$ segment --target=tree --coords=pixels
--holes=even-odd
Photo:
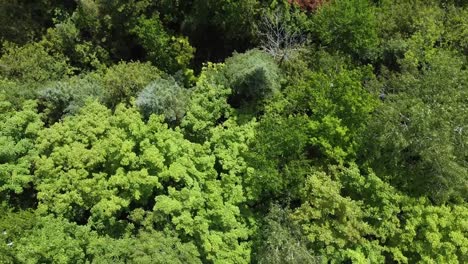
[[[187,71],[193,57],[195,50],[190,44],[187,38],[172,36],[166,32],[158,16],[154,16],[150,18],[142,17],[138,19],[136,26],[131,30],[137,37],[147,54],[147,58],[158,68],[169,73],[175,73],[178,71]]]
[[[8,201],[11,205],[20,206],[27,206],[35,203],[35,191],[32,186],[33,178],[32,172],[34,169],[34,161],[38,154],[35,141],[43,127],[43,123],[40,116],[36,111],[37,104],[33,101],[25,101],[21,109],[17,110],[6,99],[0,92],[0,196],[4,201]]]
[[[233,114],[233,110],[228,103],[228,97],[231,93],[231,89],[222,84],[225,80],[223,73],[224,64],[214,64],[208,63],[203,69],[194,88],[191,93],[189,105],[188,104],[186,115],[182,121],[181,125],[184,129],[187,136],[197,142],[203,142],[208,140],[211,135],[211,129],[219,125],[231,115]]]
[[[375,262],[394,261],[404,263],[411,263],[422,261],[462,262],[467,258],[465,253],[468,242],[461,234],[466,226],[465,216],[467,212],[465,206],[432,206],[427,199],[413,199],[401,193],[371,172],[364,173],[354,164],[348,164],[348,168],[338,167],[332,167],[328,169],[328,173],[316,172],[310,175],[303,190],[303,198],[301,206],[292,212],[291,218],[299,225],[310,244],[309,249],[322,256],[325,260],[363,262],[371,261]]]
[[[33,228],[25,232],[18,238],[14,241],[14,245],[18,261],[25,263],[38,263],[42,262],[65,263],[85,263],[86,257],[86,245],[88,238],[89,228],[77,225],[60,218],[55,218],[51,216],[45,217],[36,217]]]
[[[293,213],[293,217],[301,227],[314,252],[326,258],[340,261],[344,261],[350,258],[355,261],[359,261],[371,256],[363,254],[362,249],[367,246],[364,236],[372,232],[372,228],[365,220],[365,213],[363,203],[341,195],[341,182],[322,172],[317,172],[312,174],[307,178],[305,187],[303,190],[303,204]],[[383,261],[382,257],[378,256],[374,261]]]
[[[90,74],[79,76],[74,76],[68,79],[52,83],[45,85],[43,89],[38,92],[38,107],[43,115],[43,120],[50,125],[62,119],[64,116],[76,114],[80,108],[84,106],[87,100],[97,100],[103,102],[104,100],[104,91],[100,76],[96,73],[90,73]]]
[[[251,50],[242,54],[236,54],[230,58],[227,59],[225,63],[224,73],[226,77],[228,86],[231,87],[233,94],[230,99],[230,103],[235,107],[239,107],[243,103],[257,104],[270,97],[280,90],[280,77],[279,68],[271,57],[264,52],[257,50]]]
[[[368,128],[366,143],[362,153],[379,174],[388,175],[389,181],[402,190],[412,195],[431,197],[435,203],[443,203],[451,199],[462,201],[466,199],[465,195],[467,186],[466,179],[466,136],[463,132],[467,117],[464,110],[466,94],[466,89],[460,89],[467,81],[463,64],[449,53],[444,51],[438,51],[425,65],[420,74],[407,73],[390,77],[386,85],[389,94],[384,102],[377,110]]]
[[[259,34],[261,38],[261,48],[276,59],[280,65],[285,61],[291,60],[296,54],[296,53],[304,48],[304,44],[306,44],[307,38],[303,25],[298,25],[306,19],[304,14],[295,10],[291,11],[285,7],[277,7],[274,11],[266,12],[262,17],[262,19],[259,24]]]
[[[338,162],[342,162],[347,159],[353,159],[357,152],[359,135],[364,128],[376,103],[375,99],[363,86],[363,79],[372,78],[372,73],[369,73],[369,68],[352,70],[340,69],[335,72],[309,72],[304,75],[302,80],[298,80],[285,90],[287,101],[284,107],[287,113],[294,113],[305,114],[309,116],[307,132],[309,136],[309,154],[316,158],[325,158]]]
[[[107,236],[92,236],[87,247],[88,259],[95,262],[104,263],[141,263],[145,264],[156,263],[201,263],[199,253],[193,242],[183,242],[174,234],[151,230],[153,231],[141,231],[136,235],[118,239],[111,238]]]
[[[312,17],[313,25],[312,31],[319,41],[320,44],[332,50],[343,52],[350,55],[359,61],[366,61],[375,59],[379,40],[377,33],[377,22],[374,10],[368,0],[336,0],[329,3],[325,4],[317,10],[316,14]]]
[[[181,88],[174,79],[159,79],[148,85],[138,96],[136,101],[136,105],[147,119],[152,114],[160,114],[164,115],[166,121],[170,122],[176,122],[181,120],[185,113],[185,109],[188,102],[188,98],[189,94],[188,90]]]
[[[200,63],[208,61],[219,62],[236,50],[243,51],[252,46],[255,41],[256,33],[255,19],[259,13],[260,4],[258,1],[250,0],[228,1],[230,0],[197,0],[186,2],[176,2],[164,0],[157,4],[161,19],[169,25],[169,27],[179,29],[182,34],[188,36],[191,44],[197,49],[196,62]]]
[[[292,4],[296,4],[300,6],[302,8],[311,11],[315,10],[320,7],[320,6],[326,2],[326,0],[288,0],[288,2]]]
[[[5,41],[14,43],[19,45],[23,45],[29,42],[39,39],[46,29],[52,22],[54,11],[58,10],[69,11],[73,5],[70,1],[46,0],[34,1],[34,2],[22,0],[2,0],[0,3],[0,43]]]
[[[267,263],[275,264],[288,263],[320,263],[320,256],[314,256],[312,252],[306,247],[307,243],[305,238],[302,234],[300,228],[292,221],[289,210],[283,209],[277,205],[273,205],[264,220],[263,224],[260,228],[258,241],[259,245],[255,257],[255,261],[260,264]]]
[[[0,82],[0,91],[6,92],[9,100],[16,101],[19,105],[23,99],[33,99],[38,89],[47,82],[59,80],[66,77],[72,73],[72,68],[68,65],[67,60],[63,55],[52,54],[39,43],[29,43],[23,46],[17,46],[13,44],[4,43],[4,53],[0,58],[0,72],[3,78],[2,82]]]
[[[147,85],[161,76],[161,71],[155,67],[148,63],[132,62],[129,63],[121,62],[109,68],[104,73],[101,80],[104,90],[104,101],[109,107],[114,108],[120,103],[124,103],[129,104],[131,97],[137,96]]]
[[[52,213],[77,223],[86,224],[100,233],[116,237],[122,236],[134,228],[136,216],[147,211],[146,220],[159,230],[172,230],[197,246],[202,260],[216,262],[248,262],[249,249],[246,241],[250,233],[239,208],[244,200],[241,186],[239,180],[232,181],[233,174],[218,174],[215,168],[215,156],[207,146],[186,141],[181,133],[168,128],[162,122],[162,118],[154,115],[145,124],[135,108],[128,109],[121,106],[117,107],[114,114],[103,106],[94,102],[81,109],[78,115],[65,118],[63,122],[57,123],[51,127],[42,131],[37,141],[40,157],[36,162],[35,172],[39,203],[37,212],[45,214]]]

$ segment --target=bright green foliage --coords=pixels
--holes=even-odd
[[[136,35],[147,54],[148,59],[157,67],[169,73],[174,73],[180,70],[185,70],[187,69],[195,51],[195,50],[190,44],[187,38],[183,37],[177,37],[169,35],[165,30],[158,17],[156,15],[151,18],[139,18],[137,26],[131,31]]]
[[[117,239],[106,236],[100,236],[88,227],[76,225],[62,218],[57,218],[50,216],[41,217],[28,211],[23,211],[16,213],[6,210],[0,218],[0,228],[2,232],[0,236],[0,261],[6,263],[102,263],[200,263],[199,253],[193,242],[184,243],[172,233],[167,233],[155,231],[143,231],[134,236]]]
[[[82,109],[78,116],[66,118],[63,123],[58,123],[42,132],[37,142],[41,153],[41,158],[36,161],[36,170],[38,197],[40,201],[39,210],[65,216],[69,219],[77,221],[86,221],[85,214],[91,213],[90,221],[98,228],[111,227],[118,222],[118,213],[128,211],[131,202],[144,205],[149,202],[154,189],[160,185],[155,174],[162,165],[162,158],[150,153],[154,148],[147,144],[140,147],[145,127],[137,112],[119,108],[115,116],[111,116],[109,110],[97,103],[93,103]],[[137,146],[140,150],[136,154],[132,150]],[[139,158],[140,151],[143,158]],[[144,164],[150,165],[143,168]],[[109,222],[108,226],[103,224]]]
[[[94,263],[140,263],[145,264],[156,263],[160,264],[167,263],[201,263],[197,249],[193,243],[183,243],[176,237],[174,237],[170,234],[165,234],[161,232],[153,231],[149,232],[140,232],[137,236],[119,239],[114,239],[107,237],[97,237],[89,241],[87,252]]]
[[[0,263],[370,263],[468,263],[468,165],[467,108],[468,103],[467,40],[467,6],[462,0],[302,0],[257,1],[253,0],[90,0],[70,1],[48,0],[0,0],[0,245]]]
[[[226,119],[232,114],[232,110],[227,101],[228,97],[231,93],[231,89],[228,88],[219,83],[220,78],[222,81],[222,70],[225,65],[217,64],[208,64],[203,70],[192,92],[186,115],[181,125],[185,128],[187,134],[191,137],[203,142],[210,137],[210,129],[220,124],[220,121]]]
[[[155,208],[159,216],[154,216],[158,221],[167,222],[166,215],[172,219],[172,226],[186,236],[193,237],[202,251],[202,259],[216,263],[244,263],[249,262],[250,254],[248,239],[250,232],[241,216],[240,206],[245,200],[242,186],[241,173],[245,173],[246,167],[237,156],[245,150],[244,138],[240,136],[246,134],[241,131],[236,133],[217,129],[213,134],[211,156],[205,154],[209,145],[200,146],[192,143],[186,146],[180,144],[184,141],[180,140],[166,143],[175,147],[182,157],[168,167],[168,171],[160,175],[168,180],[175,181],[180,188],[167,187],[168,195],[157,196]],[[217,163],[223,168],[218,172],[214,169]]]
[[[468,240],[461,235],[466,232],[466,221],[467,209],[463,206],[442,206],[438,207],[430,205],[424,200],[416,200],[403,196],[372,173],[363,176],[354,164],[348,169],[340,169],[332,168],[330,176],[320,172],[309,176],[303,195],[304,203],[292,215],[296,222],[301,225],[313,251],[327,259],[338,261],[350,260],[359,263],[369,261],[379,263],[385,260],[392,260],[402,263],[428,262],[432,261],[448,263],[463,263],[466,258]]]
[[[239,202],[248,200],[251,202],[256,200],[256,192],[258,192],[253,184],[251,184],[258,175],[248,162],[246,156],[249,150],[249,146],[252,142],[254,137],[256,122],[252,120],[239,126],[234,118],[230,118],[221,125],[223,126],[218,126],[212,130],[212,135],[209,144],[216,158],[216,162],[217,168],[222,178],[223,185],[228,186],[232,186],[233,192],[225,195]]]
[[[467,208],[463,206],[448,207],[444,206],[439,207],[431,206],[416,206],[412,207],[403,207],[403,212],[402,217],[405,222],[404,229],[399,231],[396,236],[392,238],[390,243],[394,246],[389,250],[397,257],[403,255],[399,261],[406,263],[424,262],[431,263],[465,263],[468,259],[468,240],[466,234],[468,226],[467,217],[468,219]]]
[[[219,180],[217,173],[213,168],[215,160],[205,147],[185,141],[180,133],[166,128],[156,116],[152,116],[146,125],[135,110],[118,107],[114,116],[103,106],[94,103],[83,108],[77,116],[67,118],[42,132],[38,142],[42,157],[36,162],[36,171],[39,205],[38,212],[52,212],[74,221],[85,222],[101,232],[117,235],[133,226],[127,219],[122,218],[122,214],[129,214],[138,208],[148,208],[155,200],[154,213],[151,218],[155,225],[176,230],[181,236],[189,238],[195,242],[200,251],[202,258],[217,262],[243,262],[248,259],[249,253],[247,245],[241,241],[247,239],[249,232],[242,222],[238,206],[243,200],[242,189],[239,182],[232,182],[223,176]]]
[[[367,70],[345,70],[329,73],[330,74],[310,72],[304,74],[303,80],[299,80],[294,86],[289,87],[286,91],[288,103],[285,108],[290,111],[304,113],[309,115],[308,132],[310,139],[309,143],[313,151],[314,155],[325,157],[340,162],[348,158],[352,158],[356,151],[358,135],[360,134],[365,126],[365,122],[370,118],[369,114],[373,109],[376,102],[369,92],[364,89],[361,79],[368,75]]]
[[[188,102],[189,96],[188,91],[180,87],[174,79],[159,79],[148,85],[138,96],[136,101],[136,105],[147,119],[152,114],[160,114],[164,115],[166,121],[171,122],[180,121],[185,113],[185,109]]]
[[[35,218],[35,223],[31,230],[24,232],[21,237],[13,241],[15,250],[17,251],[17,258],[19,262],[24,263],[85,263],[87,235],[88,228],[70,223],[63,219],[48,216]]]
[[[263,100],[273,95],[274,93],[279,91],[280,85],[280,78],[279,69],[272,57],[271,57],[265,52],[257,50],[252,50],[242,54],[236,54],[232,57],[226,60],[224,71],[225,76],[228,81],[228,86],[232,89],[233,97],[231,100],[233,105],[238,105],[242,103],[242,101],[249,102],[255,102]]]
[[[152,81],[156,80],[160,77],[161,73],[157,68],[148,63],[133,62],[129,63],[122,62],[112,67],[108,68],[102,76],[102,83],[105,94],[104,100],[109,107],[114,108],[119,103],[130,103],[130,98],[135,96]]]
[[[317,13],[313,18],[312,32],[317,35],[322,45],[324,45],[332,49],[346,53],[357,59],[364,60],[372,59],[376,57],[376,50],[379,43],[379,39],[377,35],[377,21],[373,9],[368,0],[334,0],[318,9]]]
[[[316,252],[322,255],[338,260],[343,260],[350,256],[350,250],[357,252],[360,251],[359,247],[363,244],[364,240],[363,235],[370,232],[371,228],[364,220],[363,204],[341,195],[341,187],[339,181],[335,181],[329,176],[322,172],[317,172],[306,179],[306,186],[303,191],[303,196],[304,202],[301,207],[294,212],[294,217],[302,227],[304,234],[312,244],[312,248],[317,250]]]
[[[31,172],[33,168],[33,161],[37,154],[35,143],[36,138],[43,125],[40,116],[36,111],[36,103],[32,101],[26,101],[20,110],[15,111],[11,104],[0,94],[0,197],[8,201],[23,192],[25,188],[31,188],[32,177]],[[27,202],[19,200],[18,202]]]

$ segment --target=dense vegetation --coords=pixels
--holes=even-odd
[[[468,4],[461,0],[302,0],[298,1],[256,0],[75,0],[0,0],[0,263],[468,263]]]

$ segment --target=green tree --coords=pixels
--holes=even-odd
[[[136,101],[136,105],[147,119],[152,114],[163,114],[166,121],[173,123],[181,120],[185,113],[185,109],[189,98],[189,91],[179,86],[174,79],[159,79],[148,85],[138,96]]]
[[[273,58],[263,51],[255,50],[251,50],[241,54],[236,54],[226,60],[224,71],[227,80],[227,84],[232,90],[232,95],[230,99],[231,104],[235,107],[242,105],[242,103],[256,103],[261,102],[280,90],[280,76],[279,69]]]
[[[179,28],[182,33],[190,38],[190,42],[197,50],[197,57],[201,62],[208,61],[218,62],[228,56],[235,50],[241,51],[251,47],[255,40],[256,27],[255,23],[255,19],[259,13],[260,2],[252,0],[229,1],[231,0],[200,0],[177,2],[164,0],[158,2],[157,5],[162,20],[174,28]]]
[[[124,215],[137,215],[137,212],[149,211],[148,220],[159,230],[173,230],[180,236],[192,241],[197,247],[203,260],[213,262],[247,262],[249,258],[249,249],[247,241],[250,233],[239,208],[244,200],[241,185],[234,173],[227,175],[219,175],[215,169],[215,156],[207,146],[186,141],[180,132],[169,129],[162,122],[162,117],[152,115],[147,123],[143,122],[137,110],[118,107],[113,114],[103,106],[96,103],[91,103],[80,110],[80,114],[65,118],[63,122],[57,123],[42,132],[37,142],[40,153],[35,172],[39,203],[37,211],[41,213],[52,213],[78,223],[84,223],[101,233],[118,237],[134,229],[134,223]]]
[[[106,69],[102,76],[101,80],[104,91],[104,101],[108,107],[115,108],[120,103],[130,104],[131,97],[136,97],[144,88],[153,81],[159,79],[161,75],[161,71],[155,67],[148,63],[132,62],[121,62],[107,69]]]
[[[86,263],[86,244],[87,244],[89,228],[70,223],[64,219],[48,216],[44,217],[36,217],[32,229],[25,232],[18,239],[13,241],[18,261],[24,263]]]
[[[104,91],[100,75],[96,73],[90,73],[90,74],[74,76],[68,79],[63,80],[45,85],[43,89],[38,92],[38,107],[43,114],[43,118],[47,124],[52,124],[58,121],[67,115],[71,115],[76,114],[81,107],[83,107],[88,99],[102,101],[104,100]]]
[[[342,185],[340,181],[332,178],[324,172],[317,172],[312,174],[307,178],[305,187],[303,190],[303,204],[295,211],[293,216],[301,227],[314,252],[326,258],[332,259],[336,261],[343,261],[350,258],[355,261],[361,261],[367,257],[362,250],[366,245],[364,235],[371,233],[372,231],[371,227],[365,220],[366,215],[364,210],[362,201],[353,200],[341,194]],[[381,256],[373,261],[383,261]]]
[[[201,263],[199,253],[193,242],[184,243],[173,234],[167,234],[163,232],[153,231],[142,231],[135,236],[131,236],[119,239],[116,239],[105,236],[93,236],[90,240],[87,249],[88,258],[93,262],[100,263],[140,263],[146,264],[155,263]]]
[[[376,101],[363,85],[365,78],[372,78],[372,73],[369,73],[369,68],[352,70],[341,69],[334,72],[306,72],[302,78],[285,90],[287,103],[283,107],[287,113],[300,113],[309,115],[308,129],[310,154],[319,158],[324,158],[338,162],[353,158],[356,154],[359,136],[365,127],[366,122],[370,117],[369,113],[375,108]]]
[[[66,57],[60,55],[52,54],[39,43],[29,43],[23,46],[19,46],[9,43],[4,43],[4,53],[0,58],[0,72],[1,76],[0,83],[0,91],[6,92],[8,99],[16,104],[20,104],[23,99],[34,99],[39,88],[48,82],[59,80],[68,76],[73,72],[73,68],[68,65]]]
[[[228,103],[228,97],[231,93],[231,89],[222,84],[225,80],[223,74],[224,65],[208,63],[203,69],[197,81],[196,85],[191,92],[190,101],[188,106],[186,115],[182,121],[181,125],[184,129],[186,134],[193,140],[203,142],[209,139],[211,134],[210,130],[217,125],[221,125],[222,121],[226,119],[233,114],[233,110]]]
[[[408,73],[391,75],[385,83],[388,94],[384,102],[377,110],[368,128],[365,138],[366,146],[362,152],[379,174],[387,175],[392,184],[412,195],[431,197],[434,202],[442,203],[452,198],[461,202],[466,198],[467,179],[466,152],[467,136],[463,133],[467,118],[465,109],[467,94],[466,86],[467,80],[467,75],[461,60],[445,51],[438,51],[431,58],[427,59],[420,73]]]
[[[312,18],[313,22],[311,32],[318,37],[320,44],[330,49],[343,52],[350,55],[354,58],[361,61],[366,61],[376,58],[377,48],[379,44],[379,39],[377,33],[377,26],[378,26],[374,9],[368,0],[335,0],[320,7]]]
[[[26,205],[34,203],[33,198],[27,196],[32,194],[32,188],[33,176],[31,175],[34,168],[34,160],[38,153],[35,145],[35,141],[43,126],[40,115],[36,111],[37,104],[33,101],[26,101],[21,109],[16,110],[6,99],[0,92],[0,196],[2,200],[10,202],[13,205]],[[24,191],[28,189],[28,195],[21,197]]]
[[[307,247],[307,241],[303,235],[299,227],[292,221],[289,210],[282,209],[277,205],[273,205],[260,228],[260,234],[258,238],[258,246],[255,257],[255,263],[263,264],[264,263],[278,264],[285,263],[320,263],[320,256],[314,256],[312,252]]]
[[[146,52],[148,60],[152,62],[155,66],[169,73],[174,73],[180,70],[187,71],[195,50],[190,44],[187,38],[172,36],[167,32],[157,16],[149,18],[142,17],[138,19],[136,26],[130,31],[135,34]]]

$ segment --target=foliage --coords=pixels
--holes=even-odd
[[[271,207],[260,232],[259,240],[260,246],[256,256],[256,260],[258,264],[267,263],[277,264],[284,263],[320,263],[320,256],[313,256],[306,246],[306,242],[299,229],[290,218],[289,210],[285,210],[276,205]]]
[[[0,63],[3,76],[22,82],[33,83],[41,83],[52,80],[58,80],[71,73],[64,57],[50,55],[45,48],[38,43],[27,44],[27,45],[21,47],[6,43],[4,43],[5,54],[0,59]]]
[[[248,251],[243,242],[237,242],[247,238],[248,231],[241,220],[237,206],[242,200],[242,192],[232,197],[223,196],[222,193],[231,193],[233,189],[239,189],[236,184],[224,185],[213,168],[215,160],[204,147],[184,140],[181,133],[167,129],[156,116],[152,116],[146,125],[135,110],[118,107],[113,116],[105,107],[93,102],[81,110],[79,115],[67,118],[42,132],[38,140],[41,159],[36,162],[37,169],[35,173],[39,200],[38,211],[44,213],[53,213],[79,223],[86,223],[99,231],[115,236],[132,229],[133,224],[122,215],[132,214],[139,210],[154,210],[154,215],[150,214],[148,220],[192,239],[200,250],[202,257],[213,261],[232,260],[238,262],[248,257]]]
[[[49,84],[44,89],[40,91],[38,96],[39,106],[48,124],[52,124],[67,115],[76,114],[81,107],[83,107],[88,99],[96,99],[102,101],[104,94],[103,88],[98,75],[94,74],[89,74],[82,76],[75,76],[69,79]]]
[[[186,134],[190,135],[190,137],[195,138],[202,142],[207,140],[210,136],[210,129],[214,126],[219,125],[220,121],[227,119],[231,114],[232,110],[227,101],[228,97],[231,93],[231,89],[219,83],[220,80],[225,80],[222,71],[225,65],[215,64],[207,64],[203,69],[194,89],[191,93],[190,102],[187,108],[187,112],[181,125],[186,130]]]
[[[2,76],[3,82],[0,82],[0,91],[6,92],[8,97],[17,104],[21,103],[21,99],[33,99],[38,88],[45,83],[52,81],[59,80],[66,77],[72,73],[72,68],[68,65],[67,60],[64,56],[58,55],[52,55],[39,43],[29,43],[23,46],[19,46],[9,43],[4,43],[4,53],[0,58],[0,76]]]
[[[0,42],[6,41],[18,44],[23,45],[40,37],[44,32],[51,21],[55,8],[59,8],[65,10],[69,10],[66,1],[50,0],[35,1],[13,0],[2,0],[0,3]]]
[[[171,36],[166,32],[158,17],[155,16],[151,18],[139,18],[137,26],[131,31],[136,35],[147,54],[148,59],[157,67],[169,73],[174,73],[180,70],[187,70],[193,56],[195,49],[190,44],[187,38]]]
[[[376,54],[376,50],[379,43],[379,39],[377,35],[377,21],[372,7],[367,0],[336,0],[326,4],[319,8],[316,15],[313,18],[313,26],[312,30],[319,40],[321,44],[335,50],[343,52],[350,55],[356,59],[364,61],[375,58]]]
[[[237,1],[225,0],[194,0],[191,5],[187,4],[183,10],[182,21],[179,21],[183,32],[189,37],[200,55],[205,60],[214,61],[218,61],[220,57],[226,57],[239,46],[242,51],[246,48],[249,42],[253,42],[255,29],[255,24],[254,19],[258,13],[259,2],[252,0],[241,0]],[[176,3],[171,11],[178,13],[180,8]]]
[[[54,28],[49,28],[40,43],[57,54],[67,54],[71,64],[80,69],[98,69],[102,67],[102,64],[108,64],[110,60],[110,53],[102,47],[100,42],[96,43],[83,37],[77,24],[76,20],[73,16],[64,18],[62,21],[56,21]],[[81,1],[82,3],[86,1]]]
[[[448,6],[448,13],[447,17],[445,21],[445,28],[446,30],[444,36],[446,40],[450,46],[454,47],[454,49],[459,50],[466,56],[468,53],[468,8],[457,8],[454,6]]]
[[[349,169],[332,170],[332,174],[316,173],[310,176],[307,181],[304,197],[308,201],[295,211],[292,217],[300,224],[312,247],[315,252],[320,252],[324,258],[342,261],[364,262],[368,260],[375,262],[382,262],[386,260],[404,263],[411,263],[422,261],[463,262],[466,258],[466,246],[468,241],[461,238],[460,234],[465,228],[466,207],[455,206],[451,207],[442,206],[438,207],[430,205],[424,200],[414,200],[400,194],[372,173],[362,176],[356,166],[352,165]]]
[[[226,77],[228,85],[232,88],[233,97],[231,100],[235,107],[239,105],[242,101],[249,102],[254,102],[261,101],[271,96],[279,90],[280,80],[280,76],[278,67],[270,56],[261,51],[256,50],[252,50],[242,54],[236,54],[232,57],[227,59],[225,64],[224,73]]]
[[[0,0],[0,213],[0,263],[468,263],[468,194],[467,113],[467,4],[459,0],[364,0],[300,1],[208,0],[174,1],[83,0],[77,1],[41,0]]]
[[[185,113],[185,110],[188,99],[188,91],[180,87],[175,80],[171,79],[167,80],[163,79],[159,79],[148,85],[138,96],[136,103],[143,115],[147,118],[152,114],[163,114],[167,122],[174,122],[181,119]]]
[[[179,238],[159,232],[151,231],[153,232],[140,232],[137,236],[133,237],[118,239],[114,239],[107,237],[96,237],[91,240],[88,246],[88,252],[92,261],[102,263],[145,263],[143,264],[156,263],[201,263],[197,249],[193,243],[182,243]]]
[[[277,60],[281,66],[283,63],[288,61],[297,57],[299,51],[303,51],[308,42],[305,30],[310,24],[307,18],[307,14],[294,6],[290,6],[283,2],[283,5],[280,5],[271,10],[269,9],[262,14],[262,20],[258,22],[258,28],[260,39],[262,49],[267,52]]]
[[[30,263],[50,262],[57,263],[85,263],[86,250],[85,245],[87,238],[87,228],[70,223],[65,220],[48,216],[34,219],[36,220],[32,229],[26,232],[19,238],[15,242],[14,246],[18,253],[17,255],[19,262]]]
[[[378,110],[368,129],[368,146],[366,154],[373,163],[373,167],[379,172],[390,176],[391,181],[397,186],[414,195],[426,195],[439,202],[452,198],[465,199],[466,187],[466,151],[465,147],[467,140],[466,136],[463,132],[467,119],[465,108],[467,95],[467,90],[460,87],[466,87],[467,75],[460,60],[445,52],[441,52],[433,57],[426,65],[420,74],[404,74],[390,77],[386,86],[393,88],[387,92],[391,94]]]
[[[288,0],[289,3],[298,5],[302,8],[308,10],[314,10],[316,9],[326,2],[325,0]]]
[[[253,175],[247,178],[248,188],[252,196],[259,200],[264,202],[280,198],[285,201],[297,199],[299,195],[298,193],[303,184],[305,176],[310,168],[310,162],[306,160],[306,148],[308,144],[307,126],[308,120],[306,116],[295,116],[283,117],[277,114],[266,114],[258,123],[255,127],[255,137],[251,142],[249,151],[245,155],[249,166],[255,169]]]
[[[116,107],[118,103],[123,103],[130,104],[130,97],[134,97],[148,85],[151,81],[156,80],[160,77],[161,73],[157,68],[148,63],[132,62],[130,63],[122,62],[112,67],[108,68],[102,76],[102,83],[104,91],[104,101],[108,106],[112,108]]]
[[[309,145],[314,156],[319,157],[323,157],[340,162],[351,157],[352,159],[358,144],[358,138],[365,126],[366,122],[370,117],[369,113],[373,110],[376,101],[369,92],[364,89],[362,80],[369,77],[369,69],[365,69],[351,70],[342,69],[335,72],[326,73],[322,72],[309,72],[305,73],[302,80],[298,80],[293,86],[288,87],[285,92],[288,101],[284,107],[287,113],[298,113],[308,115],[310,119],[307,125],[309,138]]]
[[[36,111],[36,103],[32,101],[26,101],[21,109],[15,110],[9,102],[5,100],[5,98],[0,92],[0,196],[2,200],[11,202],[12,204],[21,203],[27,203],[30,201],[22,201],[17,197],[27,189],[32,188],[33,175],[31,175],[34,165],[34,160],[37,155],[37,150],[34,142],[43,126],[40,115]]]

